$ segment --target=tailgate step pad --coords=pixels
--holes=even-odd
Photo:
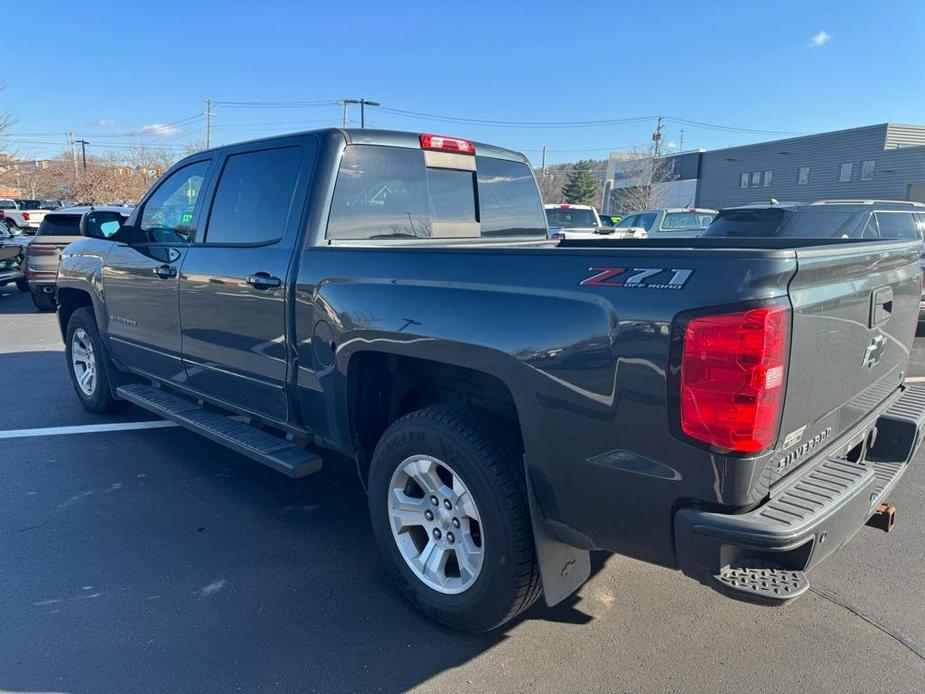
[[[299,447],[288,441],[226,416],[209,411],[195,403],[152,386],[141,384],[129,384],[117,388],[117,395],[134,404],[246,456],[292,478],[300,478],[319,471],[322,466],[322,459],[316,454]]]
[[[745,600],[780,603],[791,600],[801,595],[809,589],[810,583],[804,571],[784,569],[764,561],[756,560],[747,562],[740,566],[731,566],[724,568],[722,572],[713,577],[720,589],[728,592],[734,597]]]

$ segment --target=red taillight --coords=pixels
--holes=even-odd
[[[27,221],[30,219],[30,215],[29,212],[22,212],[22,216],[25,221]]]
[[[560,209],[566,209],[570,208],[570,204],[566,204],[562,203],[564,204],[560,204]]]
[[[765,449],[776,440],[784,391],[790,327],[790,309],[781,305],[732,313],[692,318],[685,327],[681,368],[681,428],[689,436],[730,451],[752,453]]]
[[[449,151],[464,154],[475,154],[475,148],[472,142],[466,140],[444,136],[429,134],[421,134],[419,137],[422,149]]]

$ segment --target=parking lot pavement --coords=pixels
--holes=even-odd
[[[672,571],[617,557],[595,556],[594,575],[574,600],[551,610],[539,604],[507,629],[480,637],[444,630],[418,614],[393,588],[378,558],[368,526],[365,498],[348,461],[329,456],[321,474],[294,482],[183,430],[172,428],[0,439],[0,690],[97,692],[160,691],[460,691],[779,691],[795,688],[823,691],[922,691],[925,686],[925,507],[925,467],[920,456],[891,500],[898,508],[898,528],[890,536],[866,527],[845,548],[812,573],[813,592],[785,608],[763,608],[729,600]],[[0,371],[8,398],[0,431],[115,421],[82,413],[67,377],[54,315],[32,313],[30,299],[13,293],[0,294]],[[126,422],[150,419],[131,408],[117,419]],[[925,350],[917,351],[914,374],[925,375]]]

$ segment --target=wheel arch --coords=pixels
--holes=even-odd
[[[359,350],[350,355],[346,371],[346,413],[349,432],[359,463],[361,476],[365,482],[373,449],[387,428],[395,421],[406,414],[437,404],[458,404],[487,411],[506,424],[522,454],[524,446],[520,412],[511,384],[497,374],[472,366],[433,360],[425,357],[375,350]]]

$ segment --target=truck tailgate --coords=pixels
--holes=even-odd
[[[919,265],[920,243],[806,247],[797,251],[797,272],[789,286],[793,315],[790,366],[778,450],[799,452],[779,459],[771,477],[781,477],[809,457],[802,452],[848,429],[898,388],[904,378],[917,323],[922,277]]]

